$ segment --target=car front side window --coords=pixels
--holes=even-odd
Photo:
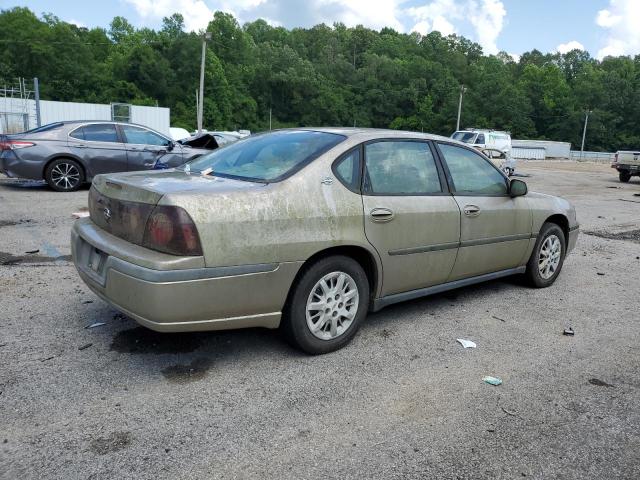
[[[507,182],[506,178],[492,165],[480,155],[471,150],[453,145],[445,144],[440,143],[438,146],[443,155],[451,177],[455,193],[462,194],[497,195],[506,195],[508,191]]]
[[[168,146],[169,140],[144,128],[128,125],[123,125],[122,127],[127,144],[132,144],[162,146]]]
[[[424,195],[441,193],[442,189],[435,161],[427,142],[396,140],[398,141],[384,141],[367,144],[365,148],[365,176],[364,193],[372,195]]]

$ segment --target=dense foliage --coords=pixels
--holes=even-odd
[[[591,111],[586,148],[600,151],[640,146],[640,56],[607,58],[601,62],[578,50],[563,55],[526,52],[517,63],[504,52],[496,56],[484,56],[480,46],[460,36],[401,34],[389,28],[379,32],[362,27],[348,28],[341,24],[289,30],[259,20],[240,26],[232,15],[217,12],[207,28],[213,35],[207,46],[205,83],[204,126],[209,129],[267,129],[271,110],[273,127],[312,125],[352,125],[416,130],[450,135],[455,128],[460,85],[466,85],[462,125],[510,130],[517,137],[568,141],[579,148],[586,109]],[[165,19],[161,30],[136,29],[123,17],[114,18],[108,30],[80,28],[47,14],[40,19],[25,7],[0,11],[0,80],[9,81],[19,77],[40,77],[42,99],[107,103],[115,101],[171,107],[172,126],[195,128],[196,95],[199,79],[201,36],[184,31],[183,17],[179,13]]]

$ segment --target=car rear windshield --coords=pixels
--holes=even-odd
[[[182,168],[188,171],[249,181],[268,182],[276,182],[284,179],[302,168],[316,158],[343,141],[346,137],[336,134],[324,132],[300,130],[286,130],[252,136],[216,150],[188,163]]]
[[[55,122],[57,123],[52,123],[32,129],[25,132],[23,133],[38,133],[43,132],[61,127],[64,124],[60,122]]]
[[[466,143],[473,143],[473,141],[476,135],[476,133],[472,132],[455,132],[452,139]]]

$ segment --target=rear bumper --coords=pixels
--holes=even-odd
[[[633,174],[640,174],[640,164],[623,164],[615,163],[611,165],[611,168],[617,169],[619,171],[628,171]]]
[[[0,152],[0,173],[3,173],[11,178],[22,178],[39,180],[43,180],[43,162],[39,160],[35,161],[31,160],[24,160],[19,158],[13,150],[4,150]]]
[[[105,301],[134,319],[142,325],[156,331],[173,332],[215,330],[255,327],[278,328],[282,309],[291,284],[302,262],[294,262],[209,268],[185,268],[157,269],[167,266],[157,261],[158,253],[148,250],[149,256],[154,258],[156,268],[140,265],[139,258],[133,264],[131,255],[103,249],[113,239],[114,245],[123,241],[99,229],[90,220],[77,221],[71,232],[71,242],[73,261],[80,276],[90,289]],[[141,254],[141,247],[133,246],[136,256]]]

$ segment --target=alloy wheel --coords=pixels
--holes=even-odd
[[[358,310],[359,296],[357,285],[353,278],[348,274],[343,272],[331,272],[320,279],[314,286],[309,295],[306,306],[306,319],[308,328],[315,337],[324,340],[332,340],[344,334],[352,324]]]
[[[77,167],[70,163],[63,162],[57,164],[51,171],[51,179],[58,188],[65,190],[69,190],[75,188],[80,180],[80,173]]]
[[[559,267],[562,253],[562,248],[560,240],[557,236],[552,234],[545,239],[541,247],[539,257],[538,266],[539,272],[541,277],[546,280],[552,277]]]

